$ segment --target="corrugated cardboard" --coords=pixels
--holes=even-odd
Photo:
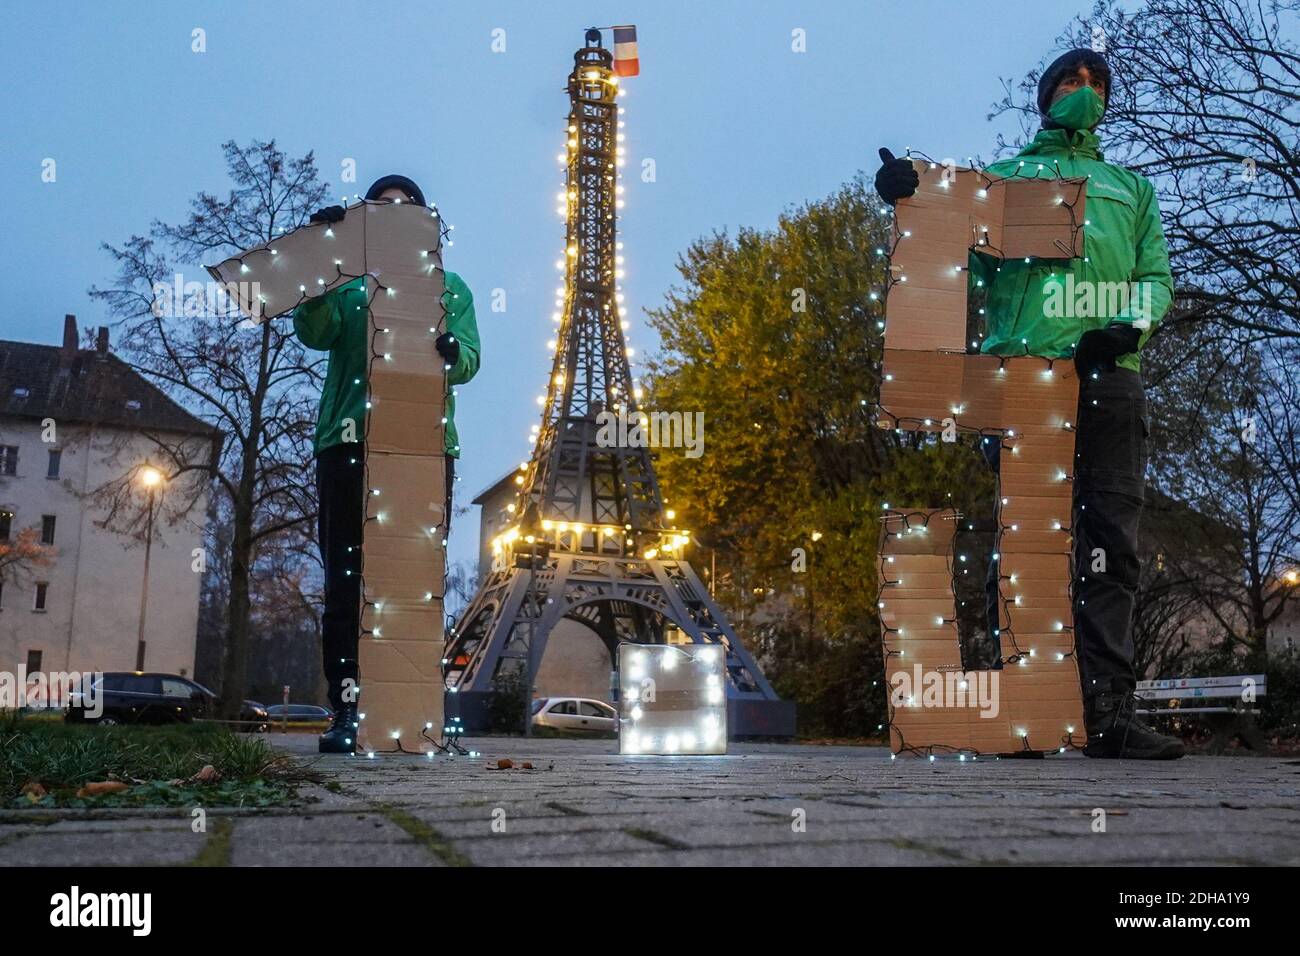
[[[922,183],[915,196],[897,203],[888,300],[879,421],[880,427],[957,433],[969,442],[982,435],[1002,444],[998,551],[1001,557],[1000,622],[1004,667],[997,671],[997,712],[943,700],[891,702],[891,736],[894,752],[973,751],[985,753],[1052,750],[1082,740],[1082,713],[1069,598],[1072,482],[1078,385],[1072,363],[1032,357],[1003,358],[966,354],[968,252],[973,247],[990,256],[1066,259],[1083,254],[1084,180],[991,179],[974,170],[946,171],[916,162]],[[906,678],[919,663],[924,674],[961,671],[952,579],[954,512],[938,509],[884,514],[880,550],[880,597],[888,679]]]
[[[446,385],[444,363],[434,347],[444,319],[439,220],[431,210],[412,204],[360,203],[348,208],[344,220],[331,226],[309,225],[208,269],[217,280],[230,284],[240,306],[257,321],[285,314],[307,298],[368,274],[372,353],[366,433],[367,455],[362,577],[363,593],[359,654],[361,723],[357,741],[361,751],[429,751],[442,732],[444,687],[440,668],[443,649],[446,492],[443,446]]]

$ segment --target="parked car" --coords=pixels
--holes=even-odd
[[[241,725],[239,729],[251,732],[263,733],[267,732],[269,724],[268,708],[257,702],[249,700],[243,700],[240,716]],[[215,696],[213,702],[215,707]]]
[[[88,713],[83,691],[72,691],[64,718],[70,722],[90,721],[105,725],[128,723],[154,724],[191,721],[216,716],[218,698],[209,689],[187,678],[172,674],[139,672],[105,672],[93,686],[93,695],[101,709],[97,717]],[[266,708],[256,702],[244,700],[240,716],[241,728],[264,732],[267,724]]]
[[[333,718],[333,712],[328,708],[316,705],[302,704],[290,704],[288,705],[273,705],[267,708],[268,719],[273,723],[280,723],[284,721],[291,723],[316,722],[327,722]]]
[[[532,721],[534,727],[548,727],[556,730],[613,734],[617,732],[618,720],[616,710],[609,704],[595,699],[568,697],[548,697],[533,700]]]

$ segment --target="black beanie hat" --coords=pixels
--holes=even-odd
[[[402,191],[416,204],[422,206],[427,205],[423,194],[417,184],[405,176],[395,174],[385,176],[375,181],[369,188],[365,196],[365,200],[376,201],[384,191],[391,188],[396,188]]]
[[[1077,48],[1064,53],[1050,64],[1043,72],[1038,82],[1037,95],[1037,103],[1041,115],[1046,119],[1051,106],[1052,95],[1061,80],[1081,67],[1087,67],[1091,74],[1101,77],[1104,83],[1105,99],[1109,105],[1111,86],[1111,72],[1105,57],[1093,50],[1086,48]]]

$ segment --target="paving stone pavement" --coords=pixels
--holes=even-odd
[[[1199,757],[1164,763],[1093,761],[1072,753],[1043,760],[891,760],[885,748],[734,743],[727,757],[620,757],[614,741],[489,738],[465,742],[484,755],[451,759],[393,755],[370,759],[317,756],[312,736],[271,734],[270,742],[304,759],[325,778],[325,786],[304,787],[301,807],[244,811],[210,809],[206,833],[192,833],[189,809],[47,812],[0,812],[0,866],[152,864],[461,866],[466,865],[950,865],[1051,864],[1300,865],[1300,759],[1239,756]],[[515,760],[515,769],[493,770],[500,756]],[[1105,833],[1093,830],[1098,809],[1105,811]]]

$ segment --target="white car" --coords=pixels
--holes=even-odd
[[[613,734],[617,732],[618,722],[617,711],[609,704],[595,699],[568,697],[549,697],[534,699],[532,707],[532,722],[534,727],[545,727],[565,731],[592,732]]]

